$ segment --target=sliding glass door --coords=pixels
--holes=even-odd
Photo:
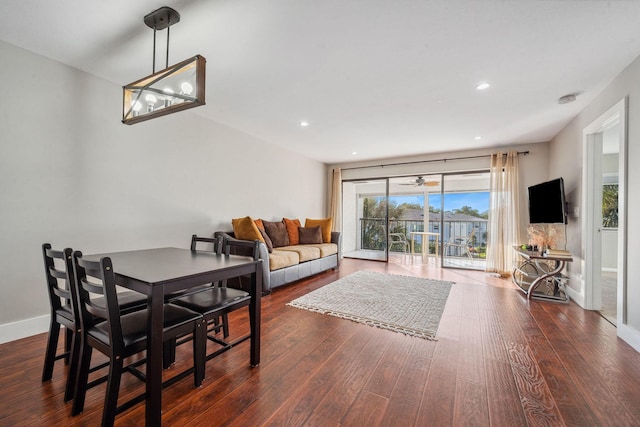
[[[440,248],[440,203],[434,204],[435,197],[440,195],[441,187],[441,175],[423,175],[393,178],[389,178],[389,257],[403,256],[398,261],[406,259],[405,254],[411,255],[411,261],[434,261],[438,264]]]
[[[415,176],[349,181],[342,182],[343,232],[343,255],[348,258],[401,262],[422,262],[447,267],[485,270],[489,198],[489,172],[475,172],[470,173],[419,175]]]
[[[441,209],[443,213],[442,224],[442,267],[449,267],[484,270],[486,263],[486,255],[487,233],[489,206],[489,172],[473,173],[444,175],[441,196]]]
[[[388,218],[388,179],[373,179],[372,180],[350,181],[343,181],[342,186],[343,232],[343,256],[349,258],[355,258],[372,260],[387,261],[388,257],[388,238],[387,234]]]

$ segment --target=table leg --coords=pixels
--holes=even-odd
[[[262,279],[262,270],[261,261],[256,262],[256,271],[251,276],[251,282],[252,293],[251,302],[249,308],[251,334],[250,345],[250,365],[255,367],[259,365],[260,361],[260,334],[261,312]]]
[[[148,301],[149,308],[148,319],[147,359],[146,376],[146,426],[161,426],[162,404],[162,372],[163,368],[162,363],[163,352],[164,296],[164,292],[161,286],[153,286]]]

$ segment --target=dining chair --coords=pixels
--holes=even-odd
[[[191,238],[191,243],[190,247],[191,251],[204,250],[218,254],[222,252],[222,238],[211,238],[199,237],[194,234]],[[217,285],[212,283],[183,290],[170,293],[165,296],[165,302],[170,302],[176,298],[207,290],[209,287]],[[206,243],[209,246],[205,249],[198,249],[198,242]]]
[[[476,231],[474,227],[471,232],[466,236],[458,236],[452,235],[449,239],[444,245],[444,253],[448,256],[450,251],[447,249],[452,248],[457,248],[458,253],[460,253],[460,256],[465,255],[469,258],[473,258],[469,248],[473,241]]]
[[[50,306],[50,322],[42,378],[42,383],[52,379],[55,360],[64,359],[66,365],[73,359],[73,350],[79,343],[78,335],[79,329],[75,314],[77,312],[72,305],[74,300],[71,293],[73,276],[72,259],[72,249],[54,250],[49,243],[44,243],[42,247]],[[68,374],[65,389],[64,401],[68,401],[71,397],[73,392],[73,377]],[[65,339],[64,352],[57,354],[57,349],[61,326],[65,326]]]
[[[72,399],[75,380],[80,342],[79,336],[80,322],[77,301],[74,291],[75,287],[75,278],[73,273],[72,248],[67,248],[60,250],[52,249],[51,243],[44,243],[42,247],[46,278],[50,304],[50,323],[42,379],[43,383],[51,379],[55,361],[63,358],[69,366],[65,388],[64,401],[66,402]],[[146,307],[147,300],[145,295],[132,291],[118,293],[121,313],[129,313]],[[56,355],[61,325],[65,327],[65,349],[63,353]],[[94,300],[95,304],[104,306],[105,302],[103,298]]]
[[[410,247],[410,245],[407,240],[406,235],[402,233],[389,233],[388,251],[391,251],[394,245],[399,245],[402,249],[404,253],[408,253],[407,252]]]
[[[81,252],[76,251],[72,254],[81,329],[81,343],[79,355],[79,363],[71,415],[77,415],[83,411],[87,389],[94,384],[88,383],[89,367],[94,348],[109,358],[109,369],[103,411],[102,426],[112,426],[116,415],[145,399],[144,393],[118,406],[118,396],[122,372],[129,372],[144,381],[144,374],[136,369],[142,361],[133,362],[124,366],[124,359],[146,350],[147,344],[148,310],[140,310],[126,314],[120,314],[114,269],[110,258],[104,257],[97,261],[83,260]],[[163,341],[171,341],[188,334],[193,334],[193,347],[194,381],[195,387],[199,387],[204,379],[205,371],[206,337],[206,325],[202,316],[190,310],[171,304],[164,304],[164,318]],[[104,298],[105,304],[101,305],[95,303],[92,294]]]
[[[250,334],[236,340],[232,343],[225,341],[229,337],[228,324],[228,314],[243,307],[248,307],[251,301],[251,296],[249,292],[229,287],[225,283],[211,287],[203,292],[195,293],[174,299],[172,303],[189,309],[202,314],[207,324],[213,326],[207,335],[208,339],[222,346],[219,350],[207,355],[208,360],[227,350],[238,343],[250,338]],[[198,241],[218,240],[217,244],[223,251],[225,256],[229,256],[232,247],[244,246],[251,249],[254,261],[258,259],[259,253],[259,242],[239,241],[231,241],[217,237],[213,239],[202,238]],[[217,338],[216,333],[219,329],[219,320],[222,316],[224,329],[223,339]]]

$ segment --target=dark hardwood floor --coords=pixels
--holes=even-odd
[[[163,424],[171,426],[265,425],[276,426],[414,426],[541,426],[621,426],[640,425],[640,354],[616,337],[616,329],[596,312],[583,311],[574,302],[568,305],[527,301],[508,280],[493,278],[482,272],[442,270],[434,266],[345,260],[338,272],[329,272],[277,290],[263,300],[262,362],[258,368],[249,368],[248,341],[208,362],[204,386],[194,390],[191,376],[163,390]],[[438,341],[424,340],[286,306],[289,301],[352,272],[365,269],[455,281],[438,332]],[[71,418],[69,405],[62,401],[66,368],[60,361],[55,365],[53,381],[42,384],[40,378],[47,335],[43,334],[0,345],[0,426],[55,425],[99,426],[105,385],[89,390],[84,413]],[[138,426],[144,423],[144,405],[140,404],[116,418],[116,425]],[[130,376],[124,376],[120,398],[125,399],[143,391],[142,383]],[[176,365],[166,372],[167,377],[190,363],[190,345],[179,347]],[[246,313],[232,314],[232,330],[239,334],[249,327]]]

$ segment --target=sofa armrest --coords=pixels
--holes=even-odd
[[[341,233],[339,232],[332,231],[331,234],[331,243],[335,243],[336,244],[338,248],[337,259],[337,265],[339,268],[342,257],[341,247],[342,239]]]
[[[271,293],[269,261],[269,254],[266,245],[262,242],[260,241],[258,258],[262,260],[262,291],[264,295]],[[253,245],[239,246],[235,246],[231,245],[231,254],[238,255],[253,256]],[[233,232],[218,231],[214,233],[215,238],[219,236],[232,242],[249,242],[241,240],[235,238]]]

